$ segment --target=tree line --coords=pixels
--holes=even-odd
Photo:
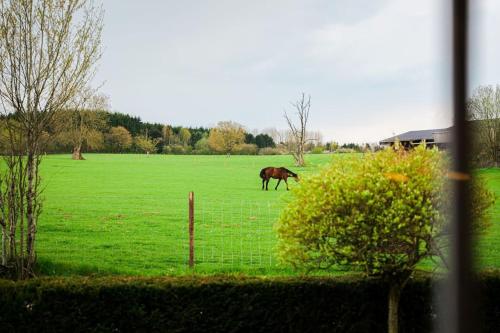
[[[102,96],[93,96],[85,109],[76,108],[57,111],[53,121],[45,132],[45,148],[47,153],[73,153],[73,159],[83,159],[83,152],[116,153],[143,153],[192,154],[256,154],[262,149],[273,150],[277,146],[272,137],[264,133],[255,134],[247,132],[243,126],[237,123],[228,121],[220,122],[214,128],[202,127],[186,127],[142,121],[140,117],[114,112],[107,111],[107,100]]]

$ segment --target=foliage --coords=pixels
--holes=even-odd
[[[344,143],[338,148],[349,150],[355,152],[359,152],[363,151],[363,149],[359,144],[353,143]]]
[[[388,149],[357,159],[339,159],[318,174],[306,180],[302,180],[302,185],[294,192],[294,200],[287,206],[280,220],[278,231],[281,238],[281,257],[294,265],[311,268],[326,268],[336,265],[358,266],[368,275],[390,276],[414,268],[417,263],[424,258],[436,255],[436,240],[443,235],[449,201],[449,187],[447,183],[446,162],[439,151],[420,148],[410,151]],[[477,233],[490,225],[488,209],[494,202],[494,198],[481,179],[474,179],[470,186],[474,197],[471,207]]]
[[[467,108],[469,118],[474,121],[471,124],[472,128],[471,132],[475,134],[475,155],[482,155],[482,159],[478,162],[482,164],[498,166],[500,162],[500,156],[499,152],[500,148],[500,86],[480,86],[474,90],[472,96],[468,99]]]
[[[236,145],[240,144],[244,142],[244,135],[245,131],[241,125],[237,123],[229,121],[222,121],[217,124],[217,126],[211,129],[208,139],[209,144],[210,148],[218,152],[225,153],[231,153]]]
[[[234,147],[233,149],[233,153],[239,155],[256,155],[258,150],[257,146],[254,144],[248,144],[242,143],[244,144],[239,144]]]
[[[281,259],[295,266],[310,269],[328,269],[334,266],[346,266],[364,271],[367,276],[378,276],[390,282],[391,288],[389,292],[389,323],[393,332],[397,331],[397,308],[400,292],[419,263],[424,259],[442,255],[445,235],[446,209],[450,198],[446,178],[446,163],[437,149],[429,150],[422,146],[411,151],[387,149],[376,154],[367,154],[363,159],[342,159],[306,181],[295,191],[293,200],[282,213],[277,230],[280,238],[279,250]],[[488,217],[485,211],[493,202],[491,195],[478,181],[472,185],[481,195],[474,198],[471,208],[475,208],[475,219],[480,221]]]
[[[179,132],[179,139],[182,145],[187,146],[189,143],[191,136],[189,129],[185,128],[181,128]]]
[[[339,144],[336,142],[327,142],[325,145],[325,149],[329,151],[335,151],[339,148]]]
[[[156,150],[156,145],[159,141],[156,139],[148,138],[147,136],[139,135],[134,138],[134,144],[139,151],[149,154],[155,152]]]
[[[203,138],[207,138],[209,133],[209,129],[207,128],[202,127],[198,127],[196,128],[189,128],[189,130],[191,134],[189,145],[194,148],[196,143]]]
[[[107,126],[106,113],[101,110],[84,109],[82,110],[61,110],[56,113],[54,122],[56,127],[55,132],[57,133],[54,138],[56,143],[65,146],[69,146],[75,151],[76,149],[80,155],[83,147],[84,147],[90,150],[96,150],[100,148],[104,145],[104,132]]]
[[[0,119],[0,153],[5,156],[13,151],[18,152],[22,152],[24,147],[26,146],[26,140],[20,127],[18,122],[12,119]]]
[[[106,141],[108,145],[113,151],[117,152],[121,152],[125,151],[131,147],[132,143],[132,137],[130,133],[127,129],[122,126],[117,126],[111,128],[109,132],[106,136]]]
[[[208,137],[203,137],[198,141],[196,143],[194,152],[197,154],[203,154],[207,155],[212,153],[212,151],[210,148],[209,144]]]
[[[162,137],[163,125],[158,123],[143,123],[143,131],[141,134],[150,138],[155,139],[156,143],[160,141]]]
[[[131,115],[116,112],[108,114],[109,124],[110,127],[116,127],[121,126],[125,128],[129,131],[132,136],[135,136],[143,133],[145,130],[143,126],[143,122],[141,121],[140,117],[134,116],[129,116]]]
[[[311,152],[311,153],[316,154],[322,154],[325,148],[322,146],[317,146],[313,148]]]
[[[208,146],[208,140],[210,129],[203,127],[188,127],[165,125],[144,122],[139,118],[116,112],[112,113],[103,110],[99,110],[103,117],[105,124],[97,122],[95,131],[88,135],[90,144],[88,148],[94,152],[119,152],[132,151],[138,147],[136,146],[132,149],[126,144],[122,147],[117,146],[116,138],[113,138],[114,133],[107,132],[109,128],[117,127],[121,127],[127,130],[133,138],[140,135],[155,139],[156,151],[171,154],[179,153],[180,154],[225,154],[228,152],[223,149],[214,149],[214,145]],[[63,153],[68,151],[71,147],[73,140],[69,137],[75,137],[76,129],[72,136],[68,132],[57,136],[53,135],[59,131],[59,127],[55,126],[50,132],[51,136],[48,139],[48,152],[55,153]],[[244,143],[255,144],[257,137],[259,147],[276,147],[273,140],[268,134],[260,134],[256,137],[250,133],[245,133]],[[58,123],[68,128],[68,122],[63,120]],[[182,149],[168,146],[181,145],[186,147]],[[244,132],[243,126],[235,123],[231,123],[236,125]],[[253,149],[248,152],[254,154]],[[240,139],[238,143],[243,143]],[[245,154],[240,151],[239,154]]]
[[[29,281],[16,282],[0,280],[0,327],[7,332],[37,332],[49,330],[53,332],[80,331],[91,332],[99,331],[182,332],[225,332],[232,331],[263,332],[387,332],[387,326],[383,319],[386,314],[384,305],[386,284],[374,279],[364,280],[355,275],[338,278],[314,278],[252,277],[237,275],[211,276],[188,275],[180,277],[142,278],[138,277],[64,278],[40,278]],[[436,295],[433,291],[440,281],[434,281],[426,276],[411,280],[405,290],[401,305],[401,328],[403,332],[425,333],[434,331],[436,326]],[[500,325],[498,313],[498,300],[500,296],[500,275],[498,271],[479,274],[478,296],[475,300],[478,307],[478,332],[497,332]]]
[[[189,275],[182,277],[142,278],[132,277],[80,278],[65,278],[37,279],[23,283],[0,280],[0,327],[9,332],[29,332],[50,331],[57,332],[78,331],[93,332],[97,331],[136,332],[366,332],[380,333],[388,331],[386,325],[382,319],[385,315],[383,290],[387,287],[379,281],[363,280],[356,276],[337,278],[293,278],[249,277],[239,275],[221,276],[197,276]],[[425,277],[411,282],[405,292],[405,299],[402,303],[402,328],[407,332],[421,333],[432,331],[435,310],[433,306],[432,282]],[[487,319],[489,327],[499,326],[499,320],[496,310],[499,293],[499,280],[484,278],[484,294],[488,296],[487,301],[482,303],[481,319]]]
[[[177,154],[181,155],[183,154],[187,154],[191,153],[192,150],[190,146],[182,145],[178,144],[175,144],[166,146],[163,147],[163,153],[168,154]]]
[[[255,138],[255,144],[256,144],[258,148],[265,148],[269,147],[272,148],[276,147],[276,145],[272,138],[268,135],[266,134],[258,134]]]
[[[249,144],[253,144],[257,143],[255,141],[255,136],[251,133],[245,133],[245,136],[244,143]]]
[[[261,155],[279,155],[283,154],[282,150],[281,150],[277,148],[265,147],[267,148],[263,148],[259,149],[258,154]]]

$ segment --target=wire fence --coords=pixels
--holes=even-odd
[[[195,205],[195,232],[195,264],[199,265],[208,264],[221,266],[262,268],[275,267],[277,263],[275,249],[277,241],[274,225],[278,216],[276,207],[272,202],[238,201],[206,201],[202,200]]]
[[[96,208],[96,212],[83,212],[76,210],[70,214],[66,212],[54,212],[46,218],[50,223],[40,223],[38,248],[39,260],[45,273],[64,274],[73,272],[154,275],[173,274],[187,271],[190,250],[189,243],[188,197],[184,199],[172,199],[154,208],[155,204],[138,202],[135,207],[115,208],[118,213]],[[259,270],[264,273],[279,266],[276,256],[277,235],[274,228],[281,209],[276,201],[232,199],[214,200],[195,196],[194,215],[194,268],[203,271],[238,271]],[[89,216],[95,216],[95,221],[89,221]]]

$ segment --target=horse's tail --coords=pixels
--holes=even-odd
[[[287,172],[287,173],[293,177],[298,177],[298,174],[295,173],[290,170],[283,167],[282,169]]]
[[[265,177],[265,173],[267,168],[268,170],[268,167],[264,168],[260,171],[260,178],[264,179]]]

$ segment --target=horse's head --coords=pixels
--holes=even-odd
[[[293,177],[297,183],[298,182],[300,181],[298,174],[295,174]]]

